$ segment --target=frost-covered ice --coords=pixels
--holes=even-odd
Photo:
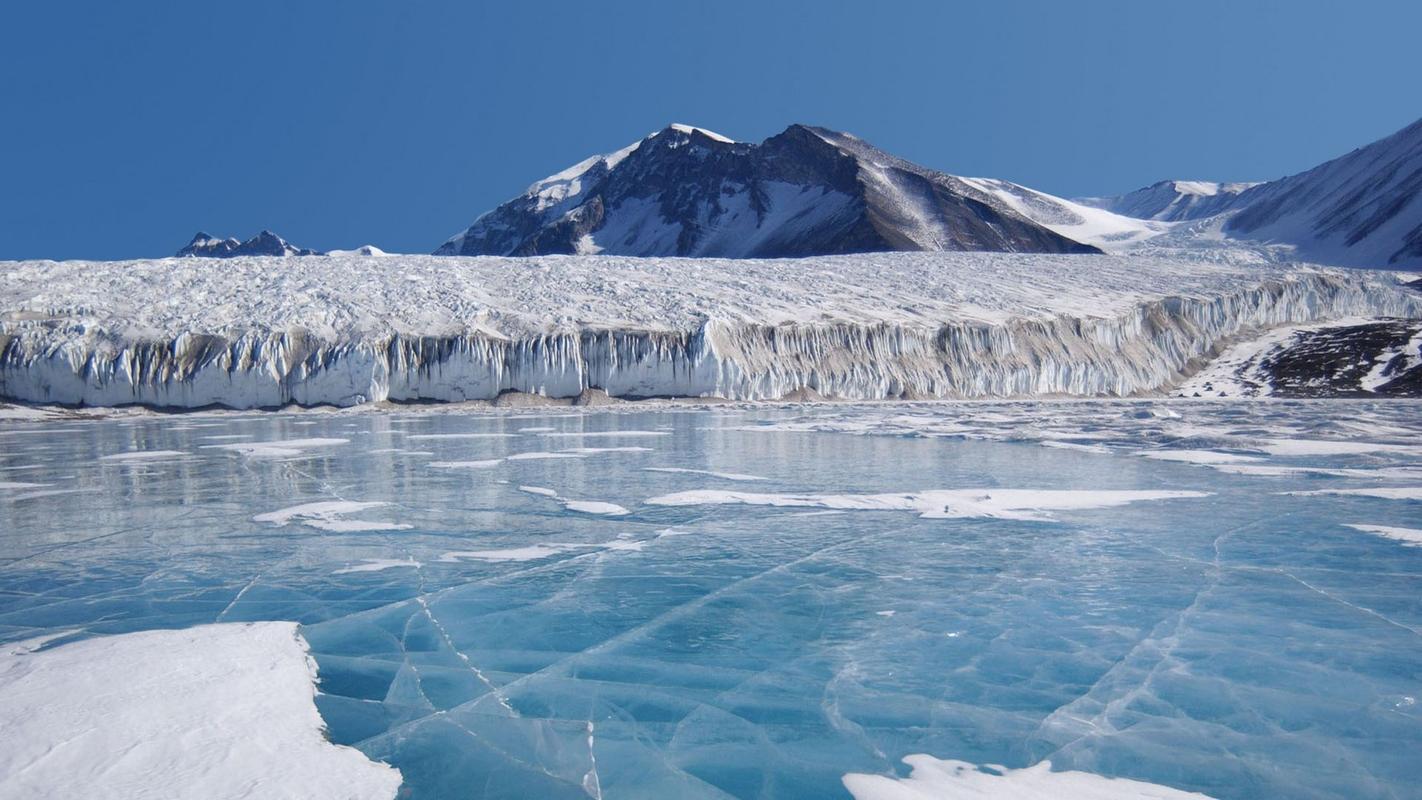
[[[40,640],[0,645],[0,795],[15,798],[236,798],[324,798],[348,800],[395,798],[401,779],[398,770],[368,759],[355,749],[325,741],[322,721],[313,702],[315,669],[294,624],[285,621],[146,631],[90,639],[37,650]]]
[[[1005,800],[1209,800],[1208,796],[1135,780],[1108,778],[1086,772],[1072,771],[1054,772],[1046,761],[1030,767],[1015,770],[999,766],[981,767],[965,762],[919,754],[905,757],[903,761],[912,769],[906,778],[863,774],[846,775],[843,783],[856,800],[973,800],[977,798],[1001,798]]]
[[[876,797],[1200,795],[1235,800],[1337,797],[1398,800],[1422,785],[1422,712],[1413,665],[1422,662],[1422,550],[1415,543],[1422,478],[1422,401],[1193,401],[1159,398],[1133,401],[935,402],[689,408],[659,401],[594,409],[394,409],[253,414],[228,412],[0,422],[0,474],[16,486],[0,493],[0,646],[57,635],[93,641],[222,623],[298,623],[320,673],[312,745],[360,757],[345,777],[384,761],[399,771],[402,798],[852,799],[851,789]],[[299,453],[258,458],[205,445],[254,443]],[[199,658],[205,670],[251,663],[248,639],[233,654]],[[188,455],[126,466],[102,456],[159,450]],[[154,723],[185,730],[191,718],[150,706]],[[568,452],[582,457],[507,461],[527,451]],[[0,752],[17,753],[31,740],[2,735]],[[145,651],[167,666],[178,648]],[[304,776],[329,772],[314,755]],[[624,430],[664,434],[617,439]]]
[[[642,259],[580,256],[527,259],[422,257],[286,259],[171,259],[129,262],[13,262],[0,286],[0,334],[7,342],[0,364],[0,397],[50,403],[240,408],[403,401],[493,400],[510,391],[572,400],[596,389],[614,397],[713,397],[762,401],[800,394],[846,399],[1060,395],[1128,395],[1167,389],[1221,346],[1268,329],[1352,317],[1422,317],[1422,297],[1401,287],[1392,274],[1270,263],[1256,252],[1221,249],[1182,259],[1147,255],[1071,256],[977,253],[882,253],[794,260]]]

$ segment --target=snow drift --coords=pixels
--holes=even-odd
[[[1352,316],[1422,317],[1422,296],[1400,288],[1392,274],[1268,264],[1239,253],[1189,260],[1136,257],[932,253],[886,254],[764,261],[552,257],[531,259],[414,257],[298,259],[164,260],[125,262],[23,262],[0,265],[0,398],[44,403],[244,408],[399,401],[489,400],[511,391],[568,399],[593,388],[624,398],[679,396],[763,400],[805,392],[842,399],[1128,395],[1164,389],[1230,339],[1274,326]]]

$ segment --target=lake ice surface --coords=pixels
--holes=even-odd
[[[0,423],[0,641],[13,642],[62,633],[42,654],[84,637],[242,621],[297,621],[320,670],[318,705],[332,739],[399,768],[411,798],[827,798],[1031,796],[1410,797],[1422,779],[1422,551],[1409,536],[1422,527],[1422,403],[1144,401],[927,404],[585,411],[226,414]]]

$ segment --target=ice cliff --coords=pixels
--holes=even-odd
[[[534,259],[401,257],[236,258],[218,263],[187,259],[122,262],[0,262],[0,398],[44,403],[244,408],[399,401],[481,400],[516,391],[566,399],[595,388],[617,397],[684,396],[760,400],[807,392],[840,399],[1129,395],[1166,389],[1230,341],[1273,326],[1346,317],[1422,317],[1422,295],[1402,288],[1392,274],[1271,263],[1229,251],[1194,260],[1123,256],[1010,255],[975,253],[879,254],[771,261],[552,257]]]

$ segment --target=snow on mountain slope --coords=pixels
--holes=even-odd
[[[1302,173],[1253,187],[1239,195],[1240,210],[1226,222],[1225,231],[1235,237],[1294,245],[1302,256],[1331,263],[1380,268],[1422,268],[1422,119],[1399,132]]]
[[[1107,252],[1128,250],[1169,230],[1169,225],[1158,222],[1134,218],[1051,195],[1003,180],[982,178],[960,178],[964,183],[996,198],[1024,216],[1070,239],[1095,246]]]
[[[1200,181],[1164,181],[1122,196],[1080,199],[1076,202],[1135,218],[1178,223],[1170,231],[1170,243],[1175,246],[1210,246],[1220,238],[1278,248],[1288,256],[1326,264],[1367,268],[1412,269],[1422,267],[1422,119],[1394,134],[1299,174],[1263,183],[1216,183]],[[1191,225],[1218,216],[1220,224]],[[1202,231],[1207,235],[1192,238],[1193,233]],[[1057,229],[1070,237],[1070,230]]]
[[[1207,181],[1166,180],[1119,196],[1080,198],[1074,202],[1090,207],[1101,209],[1131,218],[1171,222],[1198,219],[1215,215],[1235,208],[1240,194],[1259,184],[1247,182],[1226,183]]]
[[[417,256],[95,262],[0,262],[0,398],[95,405],[274,407],[291,403],[349,405],[378,400],[488,400],[510,390],[566,398],[597,388],[617,397],[679,396],[771,399],[804,392],[845,399],[1051,395],[1125,395],[1162,389],[1229,339],[1269,327],[1350,316],[1422,317],[1422,296],[1401,286],[1391,274],[1268,264],[1249,254],[1218,251],[1208,259],[963,253],[873,254],[789,260],[653,259],[612,257],[486,258],[457,259]]]
[[[613,254],[643,256],[784,257],[856,252],[962,250],[1012,252],[1092,252],[1096,250],[1039,225],[993,194],[973,190],[960,180],[901,160],[846,134],[796,124],[759,144],[738,142],[699,128],[675,124],[611,155],[595,156],[530,186],[524,194],[487,213],[435,251],[437,255]]]

